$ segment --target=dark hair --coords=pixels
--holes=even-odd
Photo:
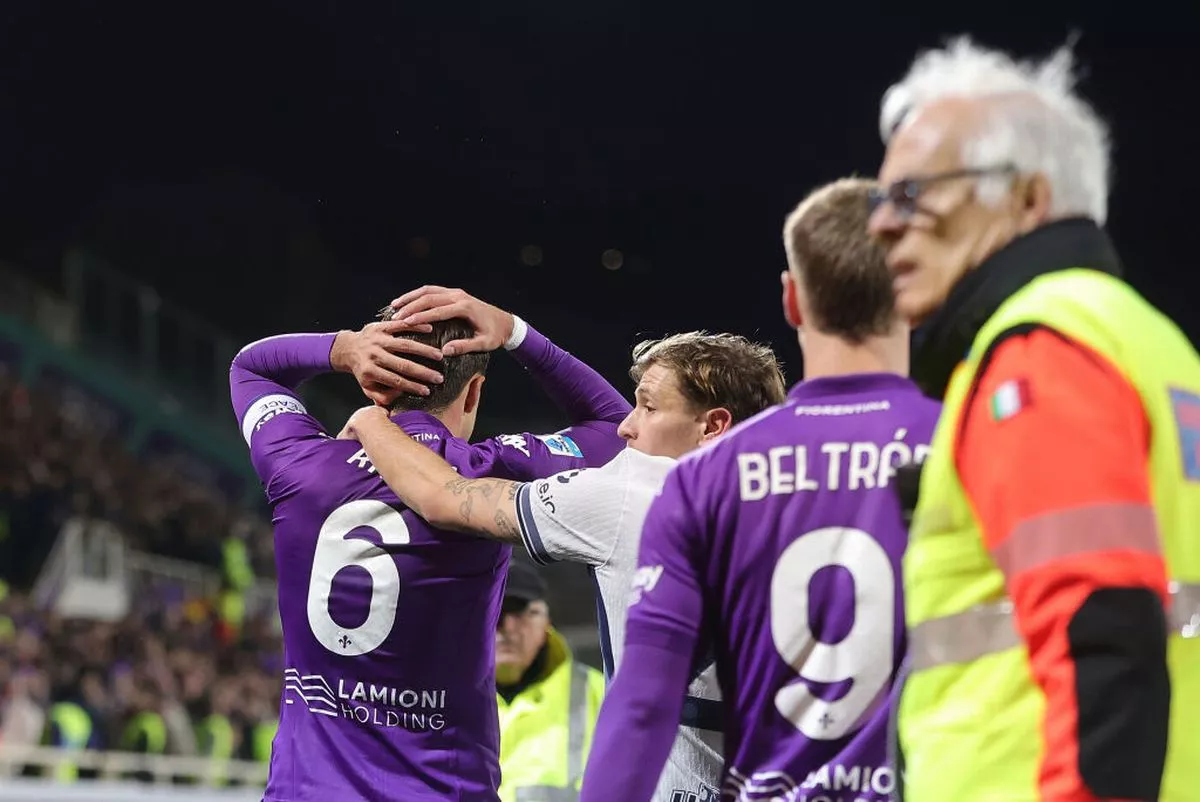
[[[742,336],[725,333],[712,335],[700,330],[642,342],[633,348],[630,377],[639,383],[647,368],[658,363],[672,372],[684,397],[698,409],[726,408],[730,412],[735,424],[785,400],[784,378],[771,347],[754,343]]]
[[[784,230],[784,243],[791,269],[797,273],[805,292],[813,319],[811,323],[818,331],[841,338],[853,344],[860,344],[869,338],[890,334],[897,320],[893,287],[882,248],[868,235],[869,192],[875,184],[870,180],[851,178],[837,181],[817,189],[800,203],[787,219]]]
[[[443,383],[430,385],[431,393],[427,396],[404,394],[398,397],[390,406],[390,412],[409,411],[421,411],[436,413],[446,409],[459,395],[473,377],[485,373],[490,357],[490,352],[473,352],[465,354],[449,356],[438,362],[413,355],[405,355],[407,359],[440,372],[444,379]],[[460,317],[432,323],[432,332],[406,332],[395,335],[440,348],[455,340],[471,338],[476,334],[474,326],[468,321]],[[380,320],[390,320],[395,311],[390,307],[386,307],[379,312]]]

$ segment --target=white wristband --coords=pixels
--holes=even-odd
[[[518,316],[513,315],[513,326],[512,331],[509,337],[503,344],[504,349],[510,351],[516,349],[523,343],[528,331],[528,326],[526,322]]]

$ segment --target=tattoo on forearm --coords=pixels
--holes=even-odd
[[[494,523],[496,527],[496,533],[502,540],[515,543],[520,542],[520,529],[517,523],[505,508],[495,510]]]
[[[515,503],[520,483],[497,479],[477,479],[457,478],[446,483],[444,487],[452,495],[461,498],[458,508],[459,523],[468,530],[487,535],[505,542],[520,542],[520,529],[515,517]],[[480,507],[476,511],[476,501]]]

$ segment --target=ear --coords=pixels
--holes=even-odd
[[[732,415],[728,409],[721,407],[707,410],[702,417],[704,427],[701,442],[707,441],[724,434],[733,426]]]
[[[1050,217],[1053,198],[1052,189],[1048,180],[1042,173],[1035,173],[1020,185],[1017,200],[1019,204],[1018,214],[1020,233],[1027,233],[1047,222]]]
[[[798,300],[799,290],[795,276],[790,270],[786,270],[781,273],[781,278],[783,289],[783,296],[782,303],[785,320],[794,330],[803,327],[803,318]]]
[[[475,412],[479,405],[481,397],[482,387],[486,377],[481,374],[477,374],[470,379],[465,389],[464,408],[464,413],[469,414]]]

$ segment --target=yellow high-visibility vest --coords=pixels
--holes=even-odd
[[[1187,479],[1189,460],[1200,460],[1200,453],[1185,453],[1171,392],[1200,395],[1200,359],[1181,331],[1119,279],[1095,270],[1075,269],[1041,275],[1005,301],[979,332],[964,363],[955,371],[924,470],[903,572],[912,667],[903,687],[897,725],[904,765],[905,802],[1038,802],[1038,769],[1045,749],[1041,725],[1046,699],[1031,674],[1027,650],[1014,629],[1002,574],[983,545],[981,529],[961,486],[954,459],[955,435],[982,356],[1001,334],[1023,324],[1045,325],[1105,357],[1139,393],[1151,430],[1148,470],[1161,543],[1173,593],[1168,654],[1171,683],[1171,714],[1168,751],[1160,802],[1195,800],[1200,792],[1200,558],[1200,481]]]
[[[204,779],[209,785],[223,785],[227,779],[228,761],[232,759],[234,754],[236,735],[232,722],[225,716],[214,713],[201,720],[196,727],[198,752],[201,757],[208,757],[211,761],[207,775]]]
[[[91,738],[94,723],[87,711],[74,702],[58,702],[49,708],[45,739],[48,744],[52,725],[57,727],[60,741],[58,747],[68,751],[81,751],[86,749]],[[75,781],[78,777],[78,766],[72,761],[66,760],[57,764],[54,774],[55,781],[66,783]]]
[[[501,743],[500,750],[501,782],[499,793],[502,802],[574,802],[577,798],[605,686],[602,673],[574,660],[563,638],[552,629],[548,635],[547,667],[540,678],[508,702],[498,696]]]

